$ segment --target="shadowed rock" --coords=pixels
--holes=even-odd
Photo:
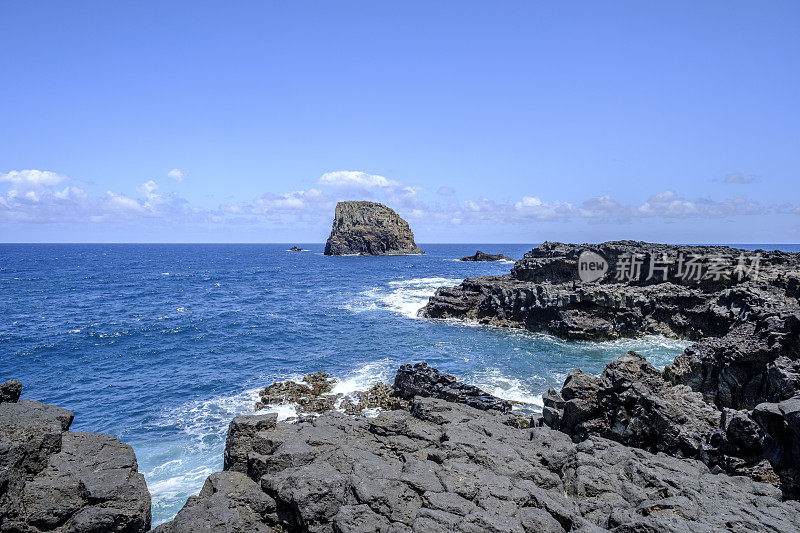
[[[22,390],[22,384],[14,378],[0,384],[0,403],[14,403],[18,401]]]
[[[424,253],[416,244],[408,223],[387,206],[379,203],[363,201],[346,201],[337,203],[332,229],[325,247],[324,255],[399,255]]]
[[[139,473],[134,451],[129,446],[108,435],[68,431],[73,419],[73,413],[61,408],[23,399],[15,403],[0,403],[0,530],[7,532],[119,532],[132,533],[148,531],[150,527],[150,498],[143,475]]]
[[[511,402],[498,398],[487,393],[477,387],[460,382],[453,376],[445,374],[422,362],[413,365],[407,364],[400,367],[397,372],[394,383],[395,394],[401,398],[408,399],[418,396],[438,398],[453,402],[460,403],[484,410],[495,410],[506,412],[511,410]]]

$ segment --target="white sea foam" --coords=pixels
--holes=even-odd
[[[345,307],[354,312],[360,312],[379,309],[387,310],[409,318],[416,318],[419,310],[427,304],[428,300],[440,286],[456,285],[463,280],[456,278],[432,277],[393,281],[388,282],[386,286],[376,287],[361,293],[355,301]]]
[[[333,394],[338,394],[349,395],[357,391],[365,391],[379,381],[390,382],[393,378],[394,373],[396,369],[394,364],[389,359],[386,358],[364,364],[355,370],[338,379],[332,391]]]
[[[536,409],[540,409],[543,405],[542,400],[542,395],[534,393],[523,381],[516,377],[503,374],[499,369],[487,369],[485,372],[478,374],[471,379],[464,380],[470,382],[488,393],[500,398],[527,405]]]

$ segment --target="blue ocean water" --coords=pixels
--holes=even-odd
[[[325,257],[320,243],[303,245],[309,252],[287,252],[288,245],[155,245],[151,244],[23,245],[4,244],[0,250],[0,381],[14,377],[23,381],[23,396],[71,409],[77,414],[72,429],[110,433],[133,445],[153,496],[154,525],[171,518],[190,495],[198,491],[207,475],[221,468],[227,424],[233,416],[252,411],[258,389],[280,379],[295,378],[322,368],[339,379],[338,392],[364,389],[379,379],[390,382],[398,365],[422,360],[500,396],[537,405],[546,388],[559,385],[573,367],[599,374],[606,362],[633,348],[659,366],[667,365],[687,343],[658,337],[602,343],[566,342],[546,335],[447,321],[428,321],[414,315],[436,288],[470,276],[508,273],[510,263],[470,263],[453,260],[479,250],[519,257],[534,245],[424,245],[427,255],[387,257]]]

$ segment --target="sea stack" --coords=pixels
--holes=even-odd
[[[344,201],[337,204],[331,233],[326,243],[324,255],[400,255],[425,253],[415,244],[413,234],[408,223],[389,207],[379,203],[364,201]]]

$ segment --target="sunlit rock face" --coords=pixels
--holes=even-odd
[[[409,224],[390,208],[382,204],[364,201],[345,201],[337,204],[331,233],[326,243],[324,255],[399,255],[424,253],[416,244]]]

